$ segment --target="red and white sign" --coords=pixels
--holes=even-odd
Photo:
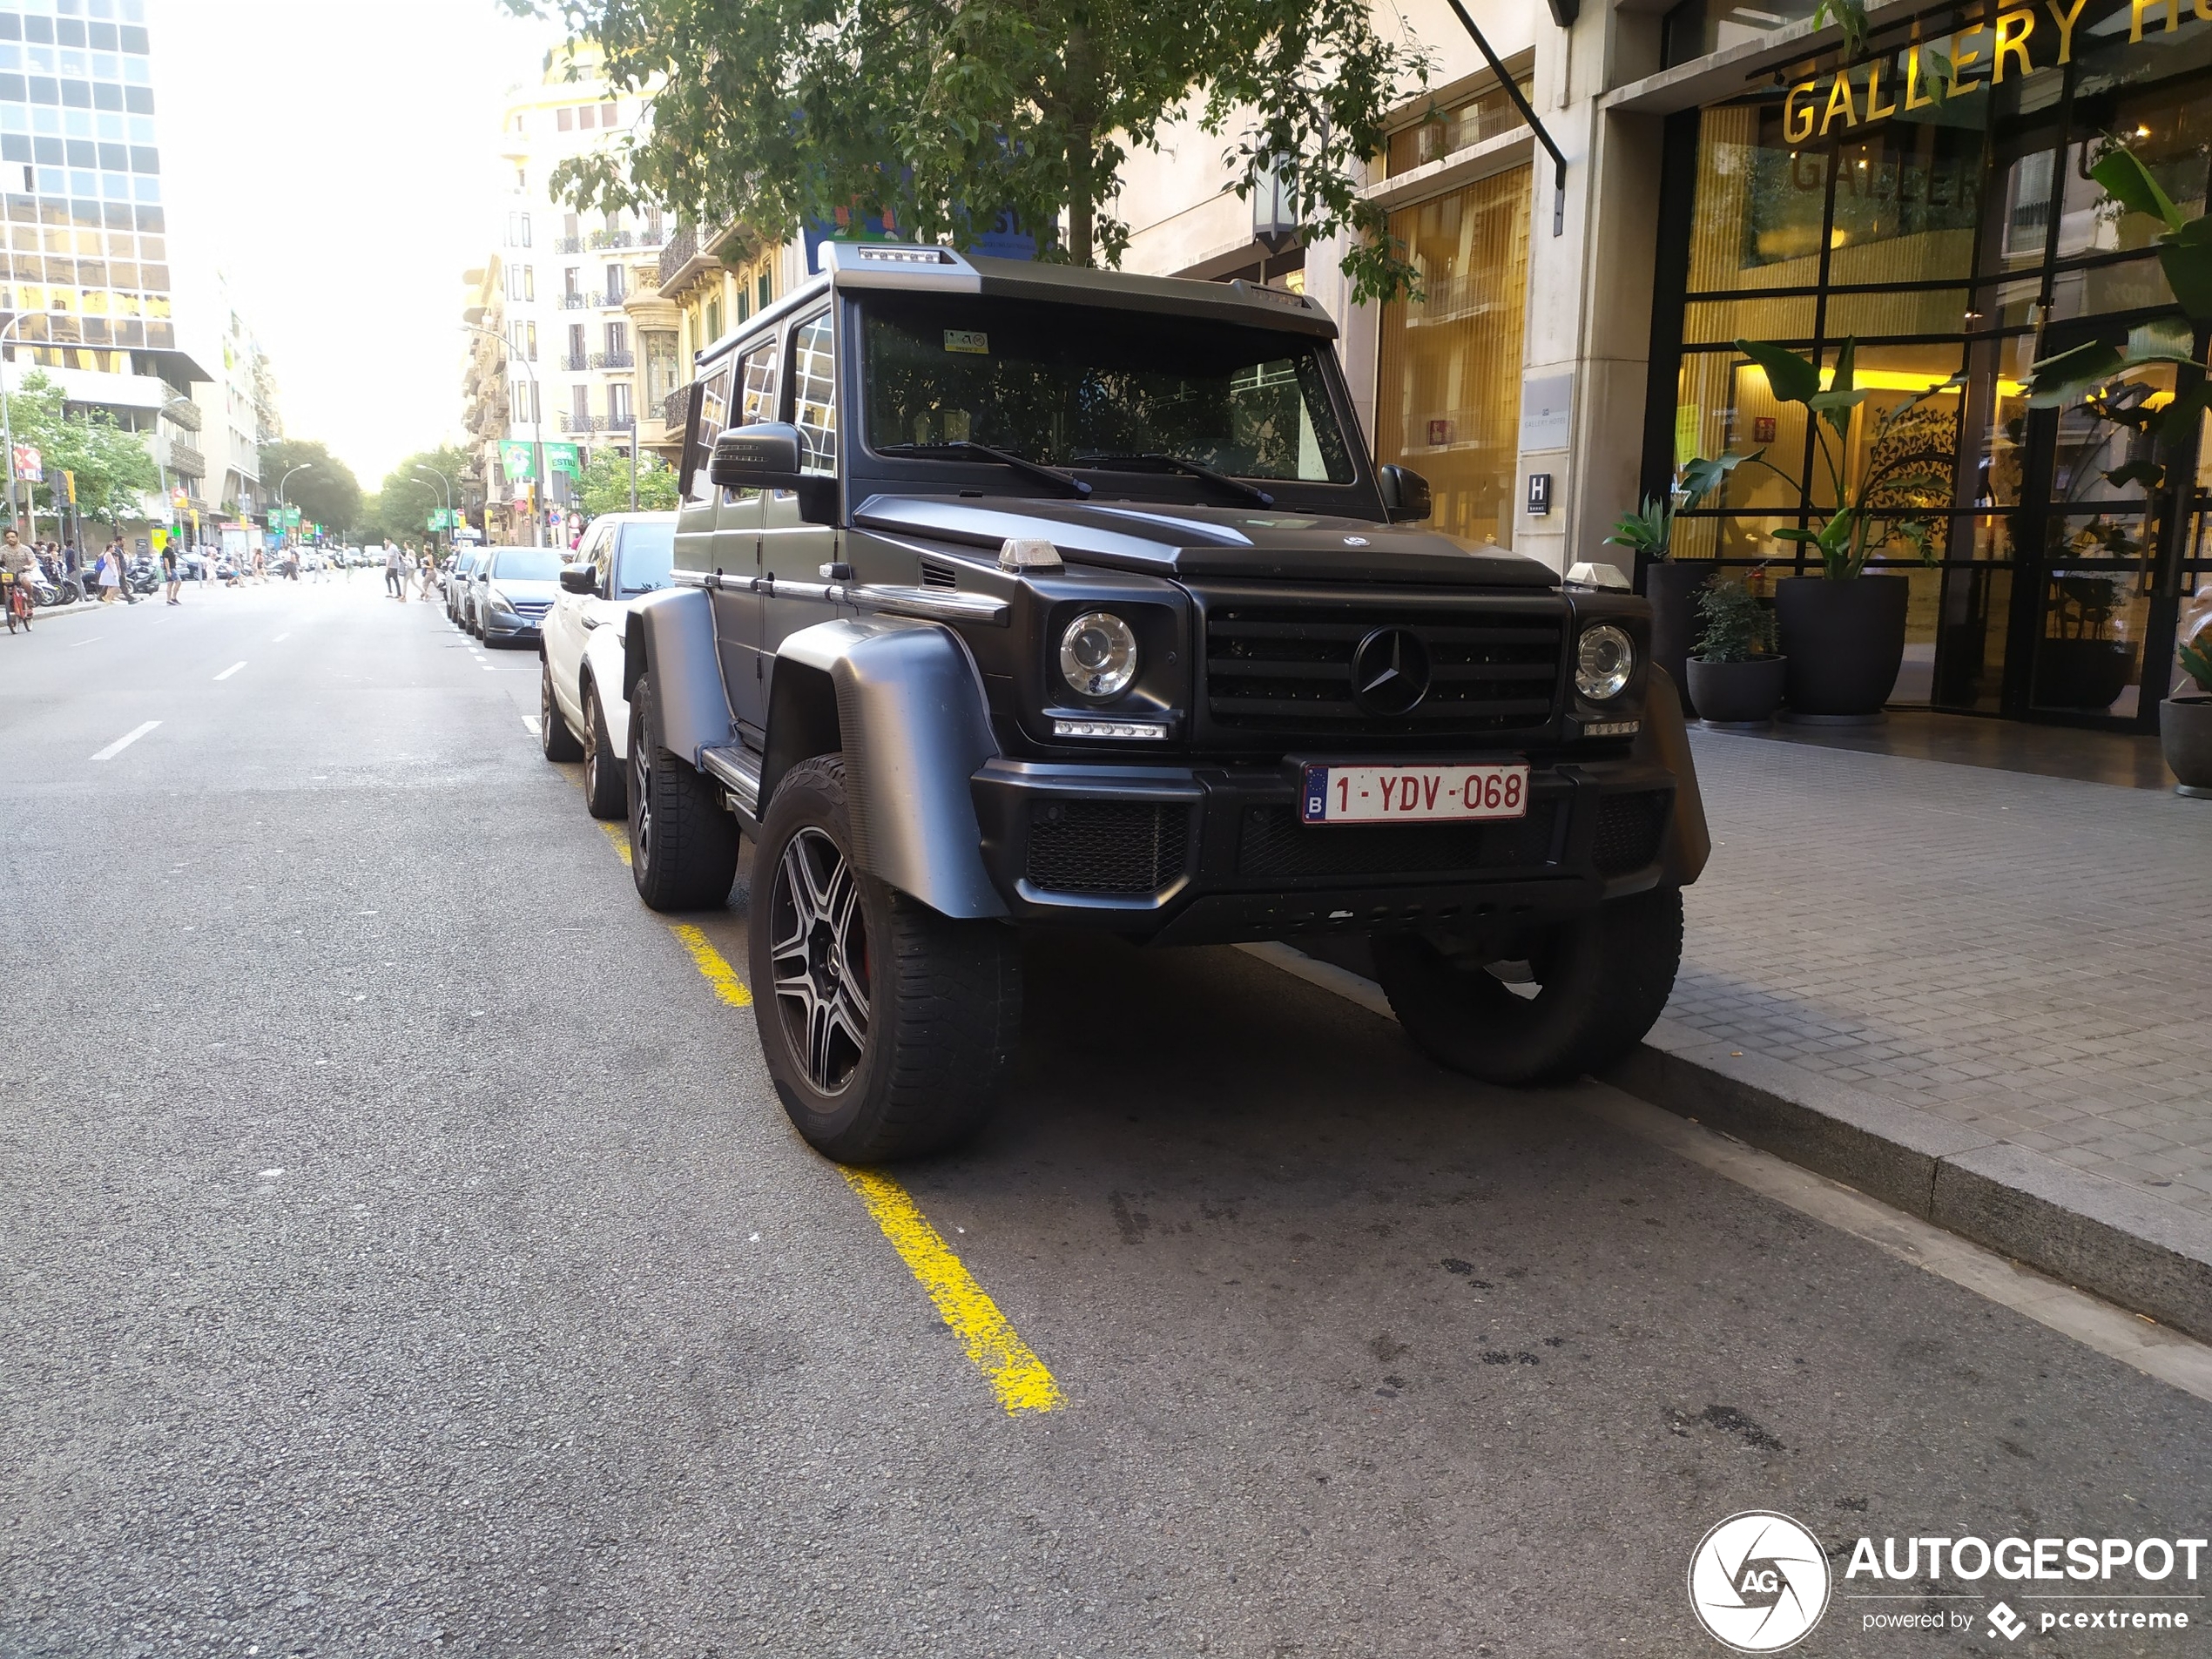
[[[18,444],[14,447],[14,463],[17,478],[35,483],[44,482],[43,456],[39,449],[30,444]]]
[[[1527,813],[1529,766],[1517,764],[1306,766],[1304,772],[1300,819],[1308,824],[1430,822],[1521,819]]]

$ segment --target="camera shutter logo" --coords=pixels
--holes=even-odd
[[[1817,1538],[1792,1519],[1773,1512],[1750,1511],[1730,1516],[1709,1530],[1694,1552],[1688,1578],[1692,1610],[1707,1632],[1730,1649],[1742,1653],[1774,1653],[1795,1645],[1817,1626],[1830,1600],[1831,1577],[1826,1554]]]

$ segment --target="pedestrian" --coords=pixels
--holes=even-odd
[[[388,590],[403,604],[406,601],[407,561],[403,550],[388,538],[384,545],[384,560]]]
[[[171,606],[181,604],[180,596],[181,579],[179,556],[174,544],[165,545],[161,557],[165,589],[165,603]]]
[[[122,562],[119,541],[109,549],[102,558],[98,577],[101,604],[112,604],[118,599],[122,580]]]
[[[435,549],[427,545],[423,548],[420,568],[420,598],[426,603],[432,601],[436,585],[438,568]]]

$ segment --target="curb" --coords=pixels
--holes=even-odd
[[[1624,1092],[1831,1179],[2064,1282],[2201,1340],[2212,1342],[2212,1219],[2070,1166],[2034,1150],[1871,1093],[1824,1081],[1662,1018],[1641,1046],[1601,1077]],[[1364,950],[1332,962],[1274,944],[1240,948],[1390,1018],[1380,988],[1362,971]]]
[[[2204,1340],[2212,1341],[2212,1220],[2067,1165],[2034,1150],[1869,1093],[1823,1082],[1662,1020],[1642,1045],[1603,1077],[1625,1091],[1839,1182],[2075,1286]]]

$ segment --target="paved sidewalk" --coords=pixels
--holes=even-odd
[[[1699,731],[1693,736],[1716,850],[1704,879],[1688,894],[1689,935],[1669,1025],[1789,1069],[1811,1089],[1839,1084],[2066,1163],[2137,1198],[2212,1219],[2212,804],[2155,792]]]

